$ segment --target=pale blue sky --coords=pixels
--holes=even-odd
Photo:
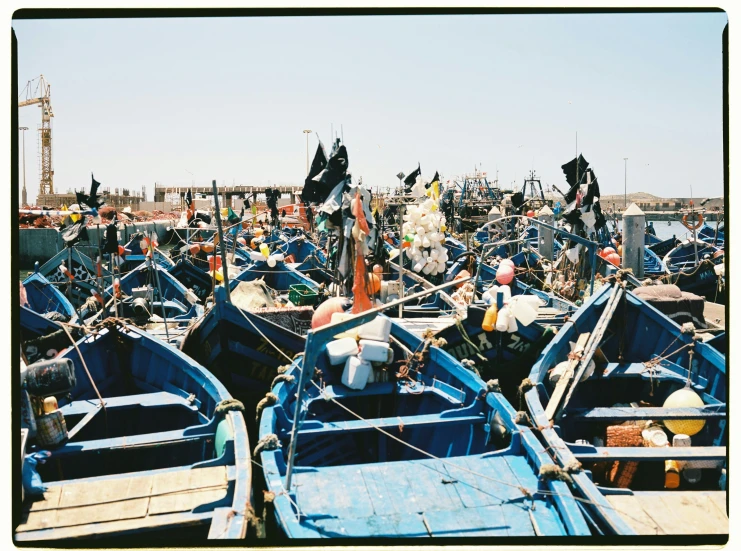
[[[398,171],[409,173],[420,161],[424,177],[431,177],[437,169],[446,177],[472,170],[479,163],[492,177],[498,166],[501,184],[521,183],[532,167],[544,182],[566,188],[560,166],[574,157],[576,130],[580,149],[600,178],[602,193],[623,193],[624,157],[628,157],[628,191],[645,191],[660,196],[690,196],[716,196],[723,193],[722,112],[722,31],[728,19],[724,13],[694,14],[406,16],[13,21],[18,41],[19,89],[42,72],[53,87],[55,188],[60,191],[89,184],[91,170],[105,187],[147,188],[150,200],[154,181],[164,185],[190,184],[192,172],[197,183],[301,183],[305,177],[306,145],[303,129],[313,129],[329,145],[331,123],[338,132],[342,123],[352,174],[371,186],[395,185]],[[26,133],[27,186],[32,200],[38,191],[37,106],[19,111],[19,123],[32,129]],[[310,155],[316,147],[316,136],[310,135]]]

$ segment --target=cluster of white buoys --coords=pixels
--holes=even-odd
[[[427,275],[435,275],[445,272],[449,254],[443,244],[445,239],[445,217],[438,209],[437,203],[431,199],[427,199],[422,204],[409,206],[407,212],[403,218],[404,222],[403,227],[404,241],[411,244],[406,246],[407,252],[411,259],[413,271]]]

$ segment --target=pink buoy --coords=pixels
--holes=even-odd
[[[312,329],[316,329],[330,323],[331,322],[332,314],[344,312],[344,307],[346,303],[346,299],[339,297],[333,297],[319,305],[312,316]]]
[[[612,253],[616,253],[616,252],[615,248],[611,247],[607,247],[603,249],[603,257],[607,257],[608,255]]]
[[[511,259],[507,258],[506,258],[502,260],[501,259],[500,265],[506,265],[510,266],[514,269],[515,268],[515,264],[514,263]]]
[[[514,276],[514,268],[507,264],[502,263],[497,270],[496,275],[496,279],[499,284],[504,285],[509,284],[513,280]]]
[[[244,246],[248,245],[247,244],[246,239],[243,237],[238,237],[237,240],[238,243]]]
[[[535,215],[534,211],[533,210],[529,210],[528,212],[527,210],[527,217],[533,218]]]

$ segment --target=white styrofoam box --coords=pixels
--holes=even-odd
[[[366,340],[364,339],[359,341],[360,349],[360,359],[371,362],[376,361],[376,362],[387,361],[388,357],[388,349],[390,348],[388,343],[371,340]]]
[[[360,359],[356,356],[351,356],[347,358],[341,380],[344,385],[352,389],[362,390],[366,385],[370,377],[372,371],[372,367],[370,363]]]
[[[353,317],[354,314],[344,313],[340,312],[336,312],[332,314],[331,319],[331,323],[335,323],[337,322],[344,321],[352,317]]]
[[[326,345],[326,349],[331,365],[338,365],[346,361],[348,357],[356,355],[359,351],[357,341],[351,337],[338,339],[330,342]]]
[[[384,316],[378,316],[372,321],[361,326],[358,333],[361,339],[366,339],[385,342],[388,343],[390,335],[391,325],[391,320]]]

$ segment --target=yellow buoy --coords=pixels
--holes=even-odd
[[[672,393],[666,400],[662,406],[666,408],[676,408],[703,407],[704,405],[702,398],[692,390],[688,388],[683,388]],[[705,420],[699,419],[693,420],[668,420],[664,421],[664,425],[674,434],[685,434],[689,436],[695,435],[701,431],[705,425]]]

